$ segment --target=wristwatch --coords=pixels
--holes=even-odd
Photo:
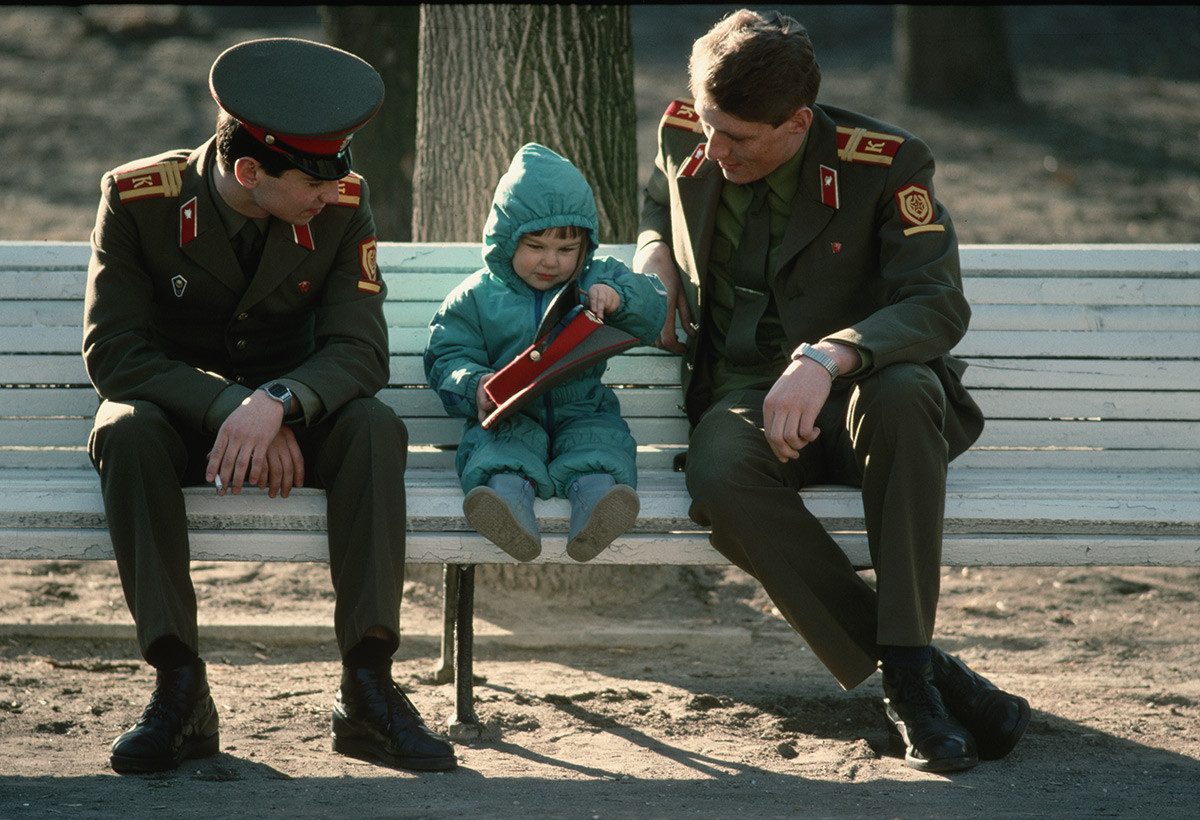
[[[293,397],[293,393],[288,387],[281,383],[277,382],[272,382],[262,386],[262,388],[268,396],[278,401],[283,405],[285,416],[290,412]]]
[[[837,379],[840,373],[837,363],[830,356],[807,343],[803,343],[791,354],[791,359],[794,361],[802,357],[807,357],[818,363],[830,373],[832,379]]]

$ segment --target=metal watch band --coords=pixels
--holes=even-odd
[[[830,374],[832,379],[837,379],[840,373],[840,371],[835,361],[831,357],[807,343],[802,343],[792,356],[793,361],[803,356],[811,359],[819,364],[827,370]]]
[[[290,389],[284,385],[278,382],[272,382],[263,386],[264,391],[269,396],[284,405],[285,413],[289,411],[293,395]]]

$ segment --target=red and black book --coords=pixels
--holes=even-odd
[[[485,429],[518,410],[526,403],[580,372],[639,343],[636,337],[607,324],[579,303],[580,293],[573,285],[567,285],[551,301],[535,335],[536,341],[497,373],[485,386],[485,392],[498,407],[481,423]]]

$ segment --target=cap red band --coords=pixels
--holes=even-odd
[[[355,130],[330,135],[307,137],[300,137],[289,135],[279,135],[259,126],[239,120],[245,129],[260,142],[274,149],[286,154],[299,153],[321,156],[335,156],[341,153],[348,145]]]

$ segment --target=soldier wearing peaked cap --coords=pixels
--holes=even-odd
[[[933,195],[933,157],[921,141],[897,127],[816,101],[821,74],[806,30],[790,16],[741,10],[724,19],[694,44],[690,66],[692,98],[672,102],[661,122],[656,166],[645,192],[635,269],[658,274],[667,287],[671,308],[658,345],[685,354],[685,404],[692,426],[686,471],[693,520],[710,529],[713,546],[760,581],[781,612],[845,688],[853,687],[881,668],[888,721],[904,741],[906,763],[921,770],[952,771],[1007,754],[1021,738],[1030,718],[1028,702],[997,688],[930,643],[938,600],[946,462],[968,448],[982,430],[983,416],[959,380],[964,366],[948,354],[965,332],[971,312],[961,289],[957,244],[950,216]],[[871,588],[856,572],[796,491],[807,485],[832,482],[861,486],[869,546],[878,584]],[[676,313],[687,331],[686,345],[676,338]]]
[[[331,572],[337,600],[334,621],[344,674],[333,712],[334,750],[400,767],[447,770],[457,764],[451,744],[430,730],[391,678],[404,569],[406,429],[390,408],[374,397],[390,373],[383,305],[384,287],[375,262],[376,237],[366,181],[351,172],[350,138],[380,109],[384,85],[372,67],[352,54],[318,43],[282,38],[245,42],[222,53],[211,68],[210,90],[220,109],[215,136],[199,147],[137,160],[104,175],[85,299],[84,361],[101,400],[88,446],[99,476],[110,533],[143,657],[158,670],[155,694],[140,721],[113,743],[110,762],[117,772],[156,771],[218,751],[218,717],[198,647],[197,604],[189,572],[188,536],[181,486],[215,483],[218,496],[254,485],[284,499],[298,485],[326,491]]]

